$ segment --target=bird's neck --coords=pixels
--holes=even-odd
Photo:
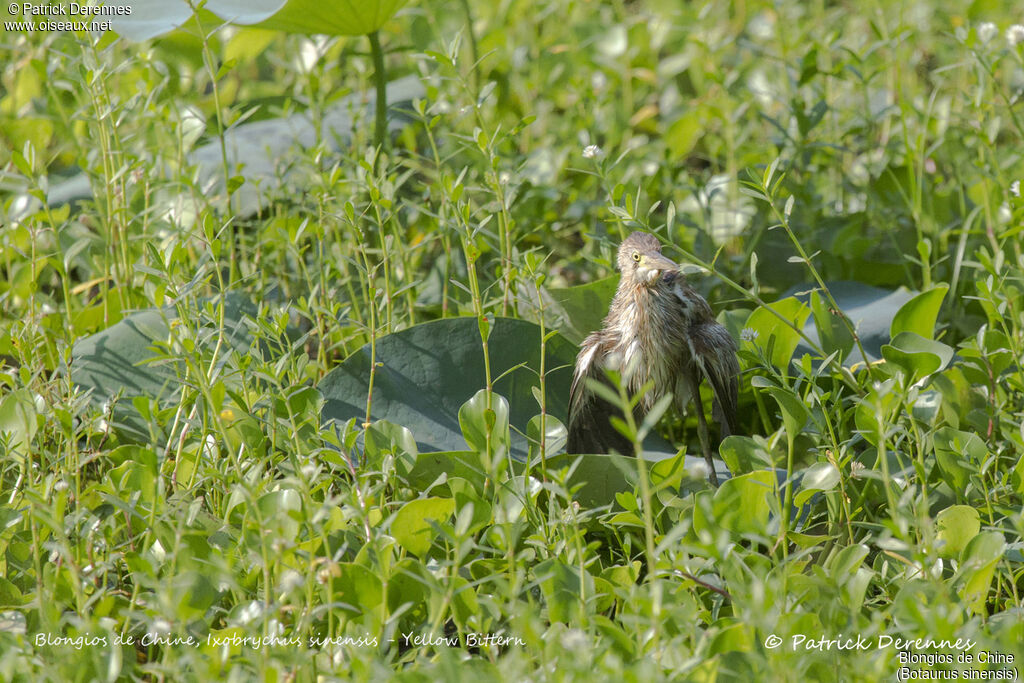
[[[606,327],[615,330],[621,339],[637,336],[638,332],[644,329],[647,323],[647,312],[650,308],[650,300],[655,294],[652,288],[642,284],[622,283],[617,290],[610,308],[610,314],[606,320]]]

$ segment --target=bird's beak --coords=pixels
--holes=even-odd
[[[648,254],[643,256],[640,265],[647,282],[652,282],[658,278],[662,272],[669,271],[679,271],[679,265],[661,254]]]

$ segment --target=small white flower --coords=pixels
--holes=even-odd
[[[1024,43],[1024,25],[1018,24],[1011,25],[1006,31],[1005,38],[1011,47],[1015,47],[1019,44]]]
[[[977,36],[982,43],[988,43],[998,34],[998,28],[993,22],[984,22],[977,27]]]
[[[1000,206],[997,213],[997,222],[1000,224],[1004,224],[1009,223],[1012,218],[1012,208],[1008,202],[1003,202]]]
[[[583,157],[589,159],[593,159],[597,158],[602,155],[603,152],[599,146],[591,144],[585,147],[582,153]]]
[[[1011,184],[1009,189],[1012,196],[1015,197],[1020,197],[1020,180],[1016,180]]]
[[[759,331],[748,327],[742,330],[740,334],[741,340],[751,342],[757,339],[759,335]]]

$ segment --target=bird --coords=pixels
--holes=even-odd
[[[633,442],[614,427],[611,417],[624,418],[621,409],[593,391],[591,381],[599,381],[615,390],[606,371],[616,371],[627,394],[635,398],[649,381],[650,387],[635,404],[634,416],[638,425],[662,397],[671,391],[675,408],[684,413],[691,400],[695,403],[700,444],[709,468],[709,480],[717,488],[718,482],[710,448],[708,427],[698,388],[706,380],[713,392],[713,418],[720,424],[722,438],[737,431],[737,401],[740,370],[736,343],[725,327],[716,321],[708,302],[690,286],[677,264],[661,253],[662,243],[653,234],[637,231],[626,237],[618,248],[616,264],[622,275],[602,328],[586,336],[577,357],[570,390],[567,453],[571,454],[616,453],[633,456]]]

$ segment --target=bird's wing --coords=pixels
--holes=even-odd
[[[723,437],[737,432],[738,377],[740,370],[737,355],[738,348],[735,342],[724,326],[711,319],[690,327],[690,336],[692,341],[695,361],[701,373],[711,386],[715,399],[716,413],[713,418],[722,426]]]
[[[609,420],[614,415],[621,417],[621,411],[590,390],[587,385],[589,380],[600,381],[612,387],[604,371],[603,365],[602,340],[596,332],[585,339],[578,355],[570,392],[567,449],[568,454],[583,454],[606,453],[614,450],[630,456],[633,452],[632,443],[615,429]]]

